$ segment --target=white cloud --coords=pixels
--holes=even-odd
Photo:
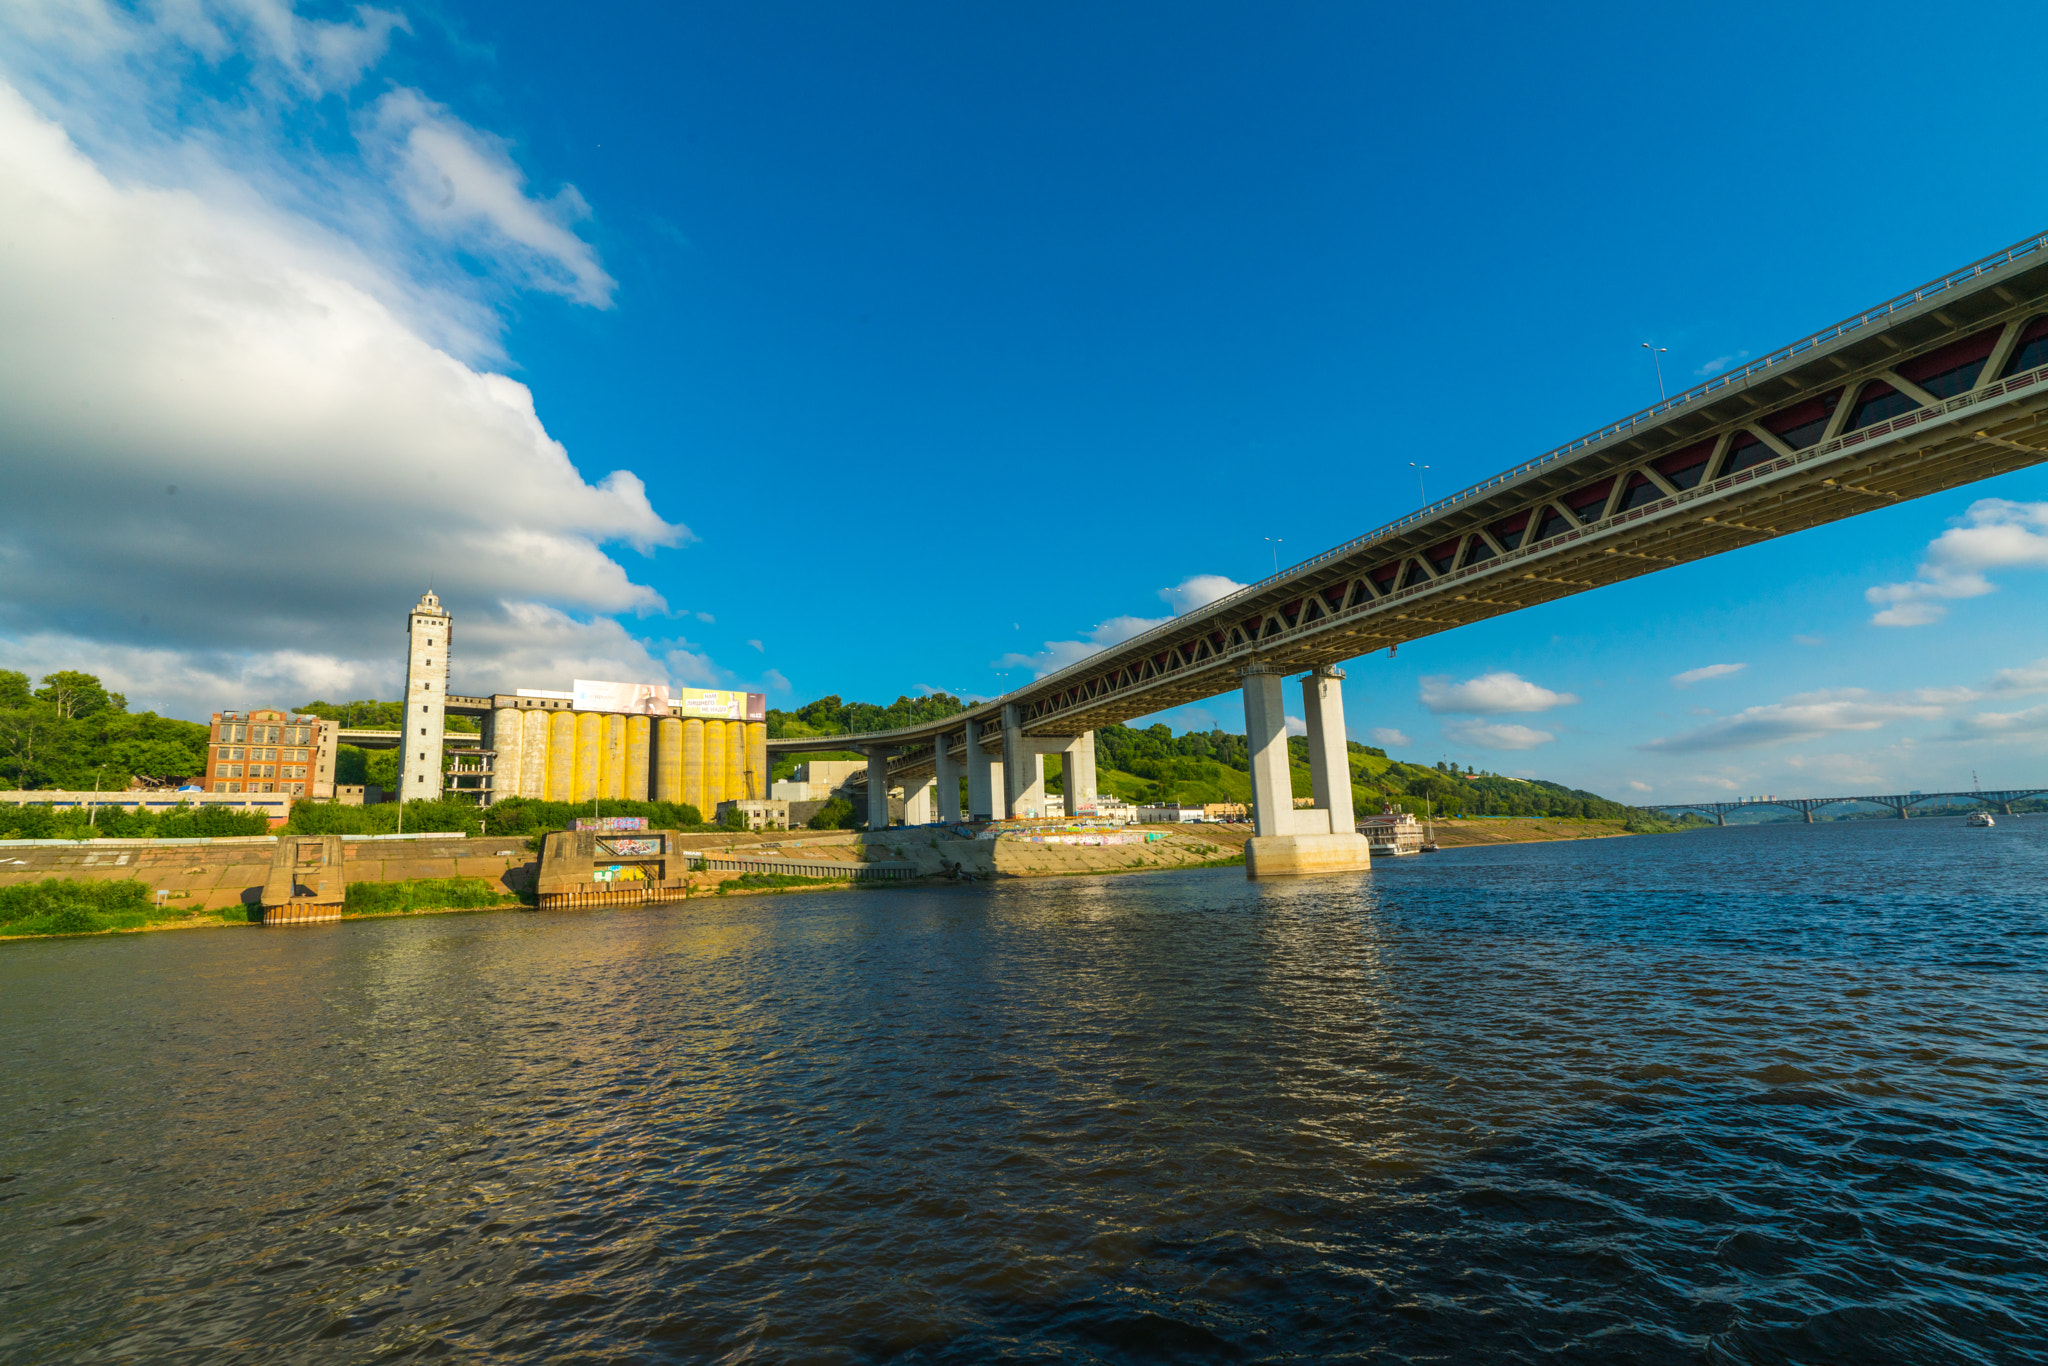
[[[1042,650],[1030,655],[1014,652],[1001,656],[989,666],[996,669],[1030,668],[1035,679],[1045,677],[1168,621],[1173,618],[1148,619],[1125,615],[1110,619],[1087,632],[1085,640],[1046,641]]]
[[[375,163],[385,168],[416,218],[424,227],[465,247],[479,249],[517,270],[524,284],[598,307],[609,307],[617,283],[600,267],[594,250],[575,233],[572,225],[590,216],[590,209],[574,186],[564,186],[551,200],[536,200],[524,192],[525,175],[511,159],[503,140],[472,128],[414,90],[400,88],[381,97],[364,120],[363,139]]]
[[[1308,733],[1305,719],[1287,714],[1284,718],[1284,735],[1289,736],[1304,736]]]
[[[1174,619],[1170,617],[1150,618],[1124,614],[1097,625],[1080,639],[1043,641],[1043,648],[1035,653],[1007,652],[989,666],[1001,670],[1029,668],[1040,679]],[[1176,616],[1203,607],[1245,586],[1224,576],[1198,573],[1176,585],[1158,590],[1159,598],[1174,607]]]
[[[1821,636],[1807,635],[1802,635],[1793,636],[1794,642],[1801,645],[1812,647],[1821,645],[1826,643],[1826,638]]]
[[[1212,574],[1197,574],[1184,579],[1180,584],[1159,590],[1158,596],[1172,606],[1176,614],[1182,614],[1208,605],[1246,586],[1225,576]]]
[[[1459,683],[1453,682],[1449,675],[1426,676],[1421,681],[1421,702],[1434,714],[1465,713],[1484,715],[1538,712],[1579,702],[1575,695],[1553,691],[1524,679],[1512,672],[1496,671]]]
[[[542,425],[526,386],[463,361],[429,336],[470,335],[474,317],[436,285],[374,261],[323,225],[265,199],[266,180],[235,180],[214,164],[199,188],[173,183],[187,165],[167,156],[158,183],[112,177],[9,85],[0,84],[0,212],[9,248],[0,255],[0,478],[0,649],[28,660],[61,636],[74,652],[50,667],[95,667],[139,679],[137,705],[177,704],[191,713],[396,680],[396,630],[421,590],[434,585],[457,616],[457,676],[465,687],[572,676],[649,677],[652,655],[599,613],[663,611],[663,603],[605,551],[609,543],[650,551],[691,537],[652,508],[639,478],[624,469],[588,482]],[[316,77],[370,49],[314,34],[293,39]],[[558,242],[560,268],[574,276],[572,253]]]
[[[1737,352],[1723,355],[1710,360],[1693,372],[1696,377],[1707,378],[1719,373],[1733,364],[1747,359],[1749,354],[1745,349]]]
[[[765,645],[760,639],[748,639],[745,643],[754,649],[759,652],[765,652]]]
[[[1368,731],[1369,736],[1375,745],[1385,748],[1407,748],[1413,743],[1409,736],[1399,729],[1387,727],[1378,727]]]
[[[1455,742],[1479,748],[1506,750],[1525,750],[1553,742],[1556,734],[1517,724],[1490,723],[1474,718],[1461,718],[1445,722],[1443,728],[1445,735]]]
[[[1751,707],[1688,732],[1647,742],[1641,749],[1665,753],[1690,753],[1782,744],[1848,731],[1872,731],[1896,720],[1939,717],[1956,698],[1953,694],[1924,693],[1889,697],[1850,687],[1797,695],[1778,703]]]
[[[2011,739],[2048,733],[2048,704],[2013,712],[1984,712],[1957,718],[1947,738],[1956,740]]]
[[[1630,780],[1627,785],[1631,789],[1637,792],[1646,793],[1653,791],[1652,785],[1636,780]]]
[[[2048,502],[2024,503],[1994,498],[1975,501],[1958,521],[1931,543],[1913,581],[1871,587],[1864,593],[1867,601],[1883,609],[1872,615],[1872,624],[1899,627],[1927,625],[1946,617],[1945,601],[1987,595],[1998,590],[1985,571],[2008,568],[2048,568]]]
[[[1723,663],[1704,666],[1673,675],[1670,680],[1674,686],[1682,688],[1687,687],[1694,683],[1728,676],[1739,672],[1747,667],[1746,663]]]

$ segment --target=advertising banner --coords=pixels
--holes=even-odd
[[[763,694],[689,688],[681,689],[676,704],[676,711],[680,716],[730,720],[765,720],[766,698]]]
[[[641,816],[579,817],[574,818],[572,828],[577,831],[613,832],[618,831],[643,831],[647,829],[647,817]]]
[[[598,842],[600,850],[615,857],[638,857],[659,856],[662,852],[663,839],[660,835],[641,837],[616,837]]]
[[[670,714],[670,696],[667,684],[625,683],[576,679],[573,684],[573,708],[577,710],[666,716]]]

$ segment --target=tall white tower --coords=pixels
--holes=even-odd
[[[409,641],[405,695],[405,714],[401,729],[399,796],[400,801],[435,800],[442,795],[446,692],[453,621],[431,589],[424,594],[410,614],[408,628]]]

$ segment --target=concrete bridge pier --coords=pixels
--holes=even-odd
[[[1084,811],[1094,811],[1097,800],[1095,765],[1095,738],[1092,730],[1077,737],[1063,755],[1063,785],[1065,789],[1065,813],[1070,819]]]
[[[1007,813],[1000,808],[1004,782],[1003,765],[992,758],[983,746],[983,727],[977,720],[969,719],[965,724],[968,775],[970,818],[976,820],[991,820]]]
[[[1309,745],[1319,805],[1311,811],[1294,810],[1284,707],[1283,671],[1271,665],[1253,664],[1240,670],[1253,787],[1255,835],[1244,844],[1248,878],[1315,874],[1369,869],[1370,843],[1355,831],[1341,700],[1341,671],[1321,667],[1303,680]]]
[[[951,735],[942,734],[935,738],[935,783],[937,798],[937,820],[954,823],[961,821],[960,798],[960,773],[950,754]]]
[[[891,748],[878,746],[866,750],[867,774],[868,829],[872,831],[887,830],[890,824],[889,796],[890,784],[887,770]]]
[[[904,784],[905,794],[904,823],[907,827],[931,824],[933,820],[933,801],[936,784],[934,777],[927,776],[922,778],[906,779]]]

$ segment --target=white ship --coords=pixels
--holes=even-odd
[[[1400,856],[1421,853],[1423,842],[1423,826],[1410,812],[1394,810],[1389,804],[1379,815],[1369,815],[1357,823],[1357,832],[1368,838],[1371,855],[1375,857]]]
[[[1966,821],[1966,826],[1973,827],[1991,827],[1995,825],[1995,821],[1990,813],[1981,811],[1971,814]]]

